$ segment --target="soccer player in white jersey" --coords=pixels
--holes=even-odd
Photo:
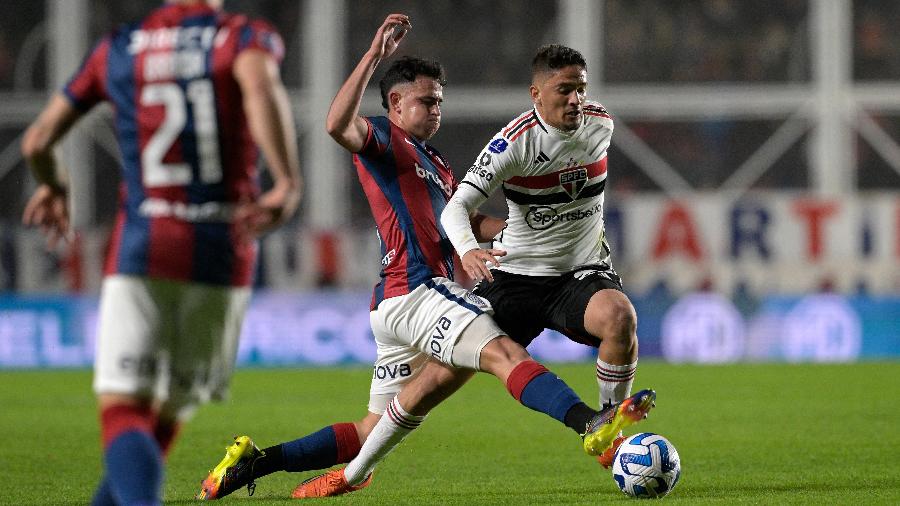
[[[533,59],[530,92],[534,107],[512,120],[489,142],[472,165],[442,214],[441,221],[468,274],[480,282],[474,292],[490,301],[496,312],[495,321],[515,340],[526,347],[544,328],[555,329],[576,342],[599,348],[596,366],[601,406],[613,405],[629,397],[637,361],[636,314],[611,264],[610,251],[604,235],[603,203],[607,172],[607,152],[613,130],[613,120],[602,105],[585,99],[588,82],[585,60],[577,50],[555,44],[541,47]],[[469,217],[494,191],[503,190],[509,210],[507,226],[493,241],[492,249],[481,249],[470,227]],[[621,438],[597,459],[608,468]]]

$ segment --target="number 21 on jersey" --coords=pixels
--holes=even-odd
[[[221,182],[222,176],[217,127],[214,91],[211,81],[207,79],[191,80],[184,91],[177,83],[163,83],[144,85],[139,102],[144,106],[162,105],[164,109],[164,119],[158,129],[154,132],[141,155],[144,186],[148,188],[170,186],[183,186],[192,182],[192,172],[189,163],[164,163],[163,158],[187,126],[187,106],[191,107],[193,114],[193,129],[195,134],[200,168],[199,173],[200,183],[213,184]]]

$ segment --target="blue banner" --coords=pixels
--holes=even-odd
[[[767,297],[757,300],[730,298],[714,293],[695,293],[674,299],[663,290],[631,297],[638,314],[641,357],[661,357],[672,362],[725,363],[739,361],[853,361],[861,359],[900,359],[900,297],[845,297],[829,293],[798,297]],[[306,293],[262,292],[255,294],[245,320],[238,356],[239,366],[281,366],[371,364],[376,354],[368,316],[369,294],[328,292]],[[0,296],[0,369],[82,367],[91,366],[94,352],[98,300],[94,297],[42,297]],[[539,360],[558,362],[593,360],[595,350],[575,343],[549,330],[536,339],[529,349]]]

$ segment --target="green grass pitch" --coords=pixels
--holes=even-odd
[[[665,502],[673,504],[893,504],[900,503],[900,363],[866,363],[850,365],[779,365],[679,366],[646,360],[639,367],[635,388],[654,387],[658,393],[657,407],[648,419],[628,432],[653,431],[672,440],[682,457],[682,480]],[[581,452],[579,437],[557,422],[519,406],[493,377],[481,374],[443,405],[380,466],[371,487],[345,497],[320,500],[312,504],[605,504],[632,501],[617,490],[610,474]],[[4,482],[0,505],[88,504],[101,470],[98,427],[88,371],[19,372],[0,371],[0,474]],[[365,413],[370,369],[274,369],[240,370],[234,378],[231,401],[204,407],[183,432],[169,462],[164,496],[167,504],[192,504],[201,477],[221,459],[232,435],[250,434],[261,447],[299,437],[333,422],[355,420]],[[253,498],[240,491],[224,499],[225,503],[254,505],[287,504],[292,486],[314,473],[279,473],[260,480]],[[552,366],[590,404],[598,402],[592,364]]]

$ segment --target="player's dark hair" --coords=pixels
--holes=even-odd
[[[392,87],[398,84],[407,82],[411,83],[415,81],[418,76],[423,76],[434,79],[443,86],[446,85],[446,78],[444,68],[439,62],[410,56],[405,56],[394,61],[387,70],[385,74],[379,82],[382,100],[382,106],[388,110],[388,94]]]
[[[536,74],[560,69],[568,66],[575,65],[587,68],[586,61],[580,52],[569,47],[558,44],[549,44],[539,48],[537,53],[532,61],[532,76]]]

